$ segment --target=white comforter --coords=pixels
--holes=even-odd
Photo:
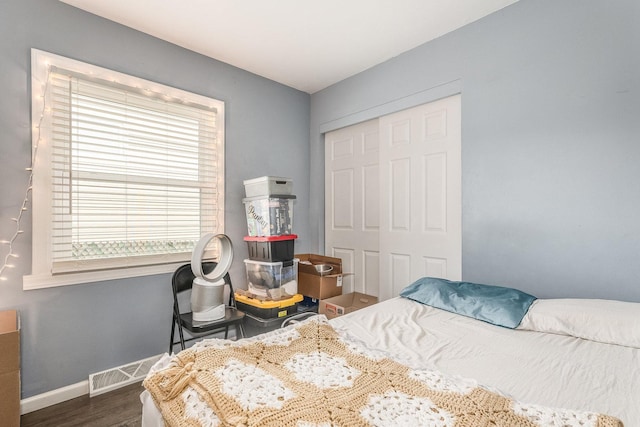
[[[481,384],[521,401],[545,406],[604,413],[617,417],[628,427],[640,426],[640,349],[616,345],[604,344],[568,336],[502,328],[450,313],[401,298],[395,298],[332,320],[332,326],[360,340],[370,347],[384,350],[400,362],[416,368],[436,369],[449,374],[475,379]],[[142,398],[144,404],[143,426],[162,426],[162,420],[151,398],[144,392]]]
[[[640,427],[640,349],[595,342],[569,336],[507,329],[437,309],[402,298],[396,298],[333,320],[334,327],[347,331],[363,340],[367,345],[388,351],[403,363],[420,368],[434,368],[448,374],[471,378],[488,387],[496,389],[516,400],[548,406],[605,413],[621,419],[627,427]]]

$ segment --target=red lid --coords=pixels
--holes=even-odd
[[[292,234],[290,235],[265,236],[245,236],[243,241],[264,242],[284,241],[297,239],[298,235]]]

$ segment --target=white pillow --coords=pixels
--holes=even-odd
[[[566,335],[604,343],[640,348],[640,303],[593,299],[537,299],[530,307],[517,329]]]

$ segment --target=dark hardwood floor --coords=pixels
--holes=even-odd
[[[141,416],[142,406],[139,396],[144,389],[140,383],[136,383],[92,398],[86,395],[59,404],[26,414],[21,417],[21,427],[43,426],[52,427],[70,427],[74,426],[109,427],[113,426],[124,427],[141,427]]]

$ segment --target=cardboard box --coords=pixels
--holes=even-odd
[[[6,311],[0,311],[0,374],[17,371],[20,369],[19,330],[18,318],[16,310],[10,310]]]
[[[2,425],[6,427],[20,427],[20,374],[18,370],[10,373],[0,374],[0,418],[2,421]]]
[[[320,302],[318,313],[326,315],[326,317],[330,319],[349,313],[353,312],[362,308],[376,304],[379,301],[377,297],[357,292],[354,292],[322,300]]]
[[[312,298],[321,299],[325,299],[342,294],[342,281],[343,277],[342,266],[342,259],[312,254],[299,254],[294,257],[299,259],[298,268],[298,293]],[[329,264],[332,268],[330,273],[322,276],[314,266],[318,264]]]
[[[9,310],[7,311],[0,311],[0,418],[3,426],[14,427],[20,426],[20,348],[19,319],[16,310]]]

